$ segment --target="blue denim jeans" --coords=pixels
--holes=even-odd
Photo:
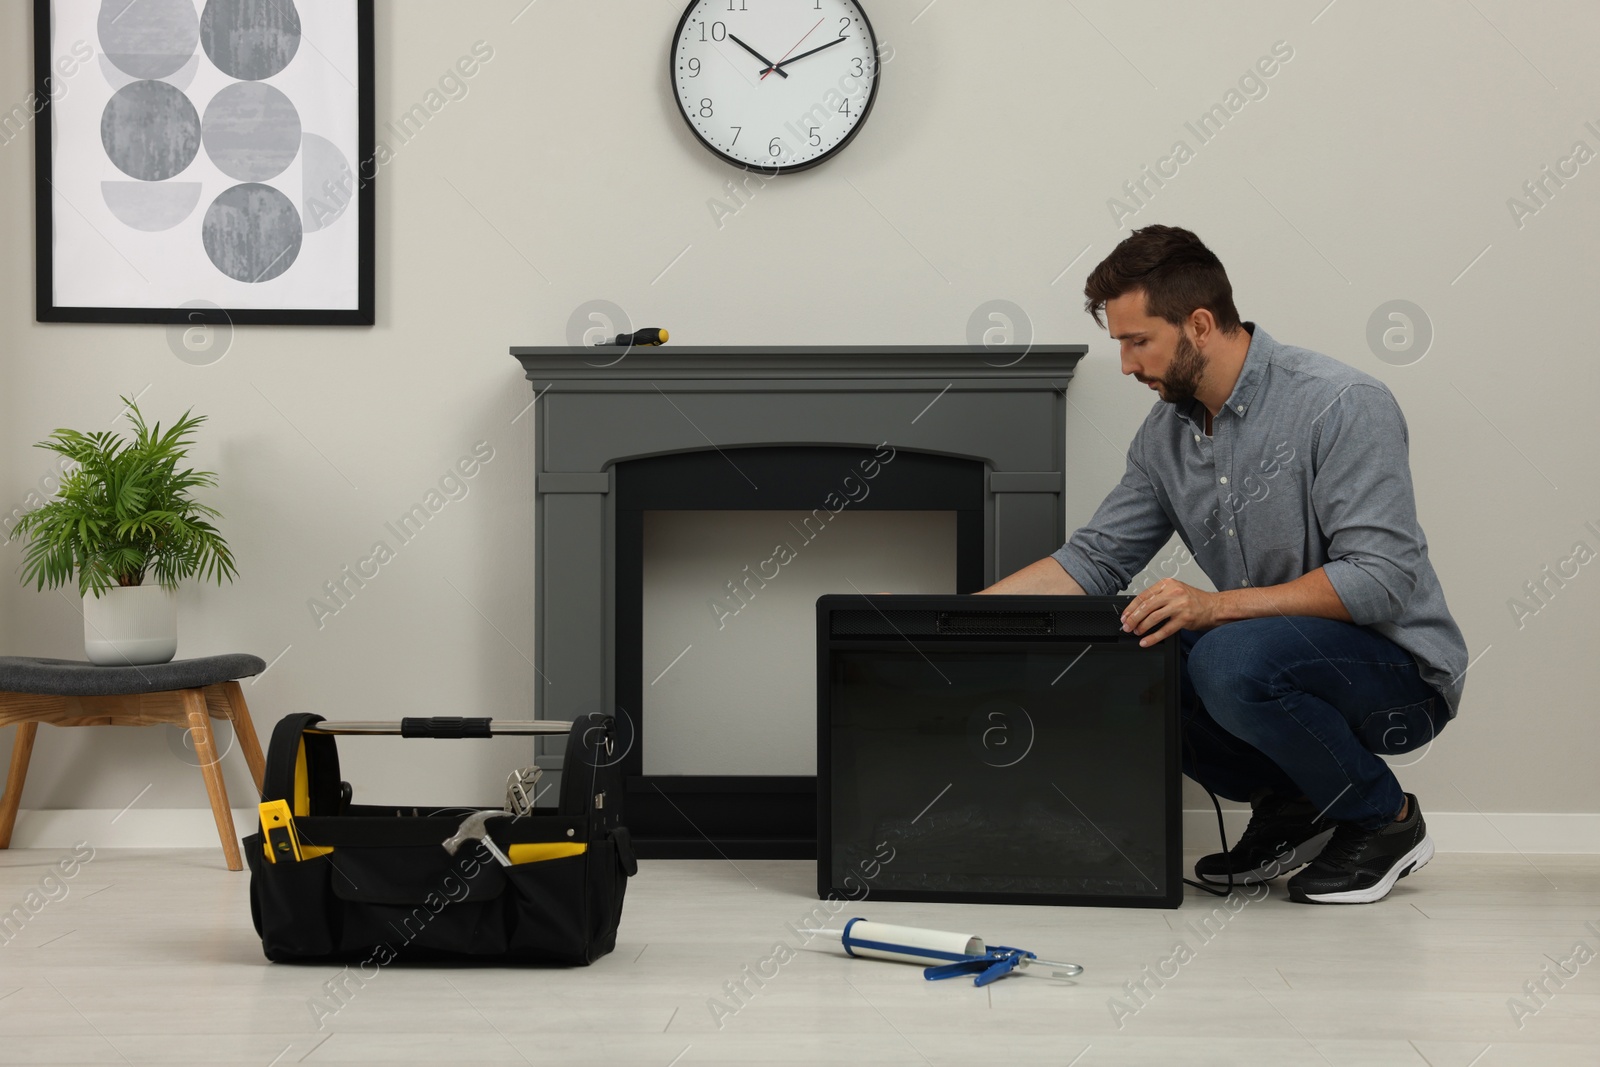
[[[1375,828],[1391,822],[1403,804],[1403,792],[1391,768],[1376,755],[1408,753],[1430,744],[1449,719],[1447,706],[1437,691],[1423,681],[1411,655],[1392,642],[1360,626],[1328,619],[1280,616],[1232,622],[1204,632],[1181,631],[1183,772],[1218,795],[1243,802],[1262,790],[1291,797],[1306,796],[1331,820]]]

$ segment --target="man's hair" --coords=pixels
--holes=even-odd
[[[1148,314],[1181,327],[1195,310],[1203,307],[1210,311],[1223,333],[1232,334],[1242,326],[1233,298],[1231,284],[1220,261],[1193,232],[1175,226],[1153,225],[1132,231],[1093,271],[1085,284],[1085,308],[1103,328],[1102,312],[1108,301],[1139,289],[1146,293]]]

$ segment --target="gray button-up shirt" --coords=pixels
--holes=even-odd
[[[1157,401],[1129,447],[1126,472],[1089,522],[1052,555],[1087,593],[1106,595],[1123,590],[1175,531],[1218,590],[1286,583],[1322,567],[1353,621],[1389,639],[1414,656],[1424,680],[1442,693],[1453,719],[1458,708],[1468,661],[1464,637],[1450,614],[1416,515],[1405,420],[1389,388],[1376,379],[1325,355],[1278,343],[1250,322],[1251,342],[1237,383],[1207,437],[1202,406],[1196,399],[1176,405]]]

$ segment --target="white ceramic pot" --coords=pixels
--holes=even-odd
[[[173,660],[177,647],[177,611],[175,595],[155,584],[111,588],[97,598],[91,593],[83,596],[85,647],[87,658],[94,664],[112,666],[161,664]]]

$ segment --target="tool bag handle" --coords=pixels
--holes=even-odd
[[[601,826],[614,827],[620,823],[623,794],[620,763],[626,752],[619,745],[614,718],[593,712],[572,723],[547,720],[494,723],[492,719],[421,718],[392,722],[332,723],[311,712],[288,715],[275,726],[268,749],[262,800],[287,800],[295,817],[343,814],[349,803],[349,793],[341,779],[335,739],[336,734],[383,734],[416,737],[485,737],[503,733],[570,733],[564,760],[558,811],[564,815],[599,814]]]
[[[446,739],[457,738],[488,738],[495,735],[491,727],[492,719],[487,717],[474,718],[458,717],[407,717],[401,719],[400,732],[402,737],[411,738],[421,737]]]
[[[615,717],[592,711],[573,721],[563,758],[558,811],[565,815],[581,815],[593,812],[604,826],[613,827],[620,823],[623,793],[620,763],[628,753],[620,746]]]
[[[450,739],[457,738],[488,738],[494,736],[514,736],[566,734],[571,730],[572,723],[556,720],[497,720],[489,718],[438,717],[408,717],[397,721],[324,721],[308,728],[307,732],[319,734],[357,734]]]
[[[337,751],[333,736],[315,732],[314,726],[323,721],[323,717],[312,713],[297,713],[284,717],[275,727],[268,747],[262,794],[262,801],[282,800],[289,803],[293,814],[298,817],[337,814],[345,804]]]

